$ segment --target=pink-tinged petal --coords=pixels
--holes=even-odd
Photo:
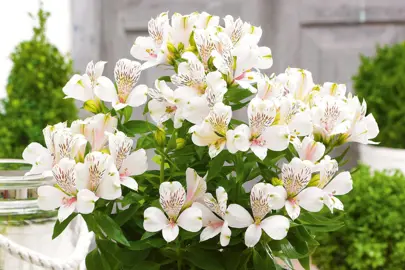
[[[268,148],[264,146],[260,145],[252,144],[250,148],[251,148],[252,151],[259,159],[264,160],[267,155],[267,152]]]
[[[123,174],[127,176],[134,176],[143,174],[147,169],[148,167],[146,151],[144,149],[140,149],[132,153],[124,160],[120,169],[120,174]]]
[[[70,197],[64,193],[60,190],[52,186],[42,186],[38,188],[38,205],[41,210],[47,210],[45,211],[53,210],[61,206],[65,198],[69,199]]]
[[[144,221],[143,226],[146,231],[151,232],[157,232],[168,226],[169,222],[165,215],[164,215],[163,211],[158,208],[154,207],[148,207],[144,212]]]
[[[191,232],[195,232],[199,231],[202,227],[202,211],[198,208],[194,207],[190,207],[190,208],[185,209],[180,215],[177,220],[177,224],[183,229]]]
[[[300,192],[296,197],[299,205],[301,207],[308,211],[313,212],[319,212],[322,208],[324,203],[323,202],[324,191],[316,187],[309,187]]]
[[[64,203],[66,204],[62,204],[58,211],[58,218],[59,222],[62,222],[67,218],[75,211],[76,205],[76,198],[71,198],[74,199],[69,202]]]
[[[328,184],[326,186],[323,190],[334,195],[344,195],[350,192],[353,188],[353,182],[351,176],[349,172],[345,171],[340,173]]]
[[[269,217],[265,219],[261,222],[261,226],[268,236],[275,240],[280,240],[286,237],[290,226],[290,224],[289,220],[285,217],[280,215],[275,215]]]
[[[176,219],[178,216],[186,200],[186,193],[182,185],[176,181],[171,182],[163,182],[160,186],[159,190],[160,198],[160,203],[163,209],[166,213],[171,219]]]
[[[203,197],[206,192],[207,188],[205,177],[204,178],[199,176],[195,170],[191,168],[187,168],[186,173],[187,191],[186,204],[198,201]]]
[[[179,227],[177,224],[173,223],[174,224],[169,224],[165,225],[163,229],[162,228],[162,233],[163,237],[168,243],[171,242],[176,239],[179,233]]]
[[[200,235],[200,242],[202,242],[210,239],[216,236],[221,233],[222,226],[207,226],[207,227],[204,228]],[[221,222],[221,225],[224,223],[222,222]]]
[[[126,101],[127,104],[132,107],[138,107],[146,103],[147,102],[147,98],[148,88],[146,85],[139,85],[135,87],[129,95]]]
[[[76,207],[78,212],[84,214],[89,214],[93,212],[95,207],[95,203],[99,198],[91,191],[87,189],[83,189],[78,192],[77,197],[77,202]]]
[[[226,246],[229,244],[232,232],[231,231],[229,227],[228,228],[228,223],[225,221],[222,226],[221,231],[220,240],[221,246],[225,247]]]
[[[245,228],[252,224],[253,224],[254,221],[250,214],[246,209],[241,206],[237,204],[230,204],[227,209],[225,216],[225,221],[227,221],[229,226],[235,228]]]
[[[211,224],[216,224],[222,222],[223,222],[220,218],[215,215],[211,210],[201,203],[197,202],[196,202],[194,203],[193,203],[192,207],[195,207],[201,210],[202,214],[202,222],[204,227],[207,226],[209,226]]]
[[[247,228],[247,229],[245,233],[245,245],[248,247],[254,247],[260,240],[262,233],[262,229],[260,225],[252,224]]]
[[[315,162],[322,158],[325,152],[325,147],[322,143],[314,141],[313,139],[309,137],[305,137],[302,142],[301,145],[296,146],[295,148],[298,152],[299,156],[302,160],[308,160],[312,162]]]
[[[285,203],[285,208],[288,214],[292,220],[295,220],[300,214],[300,207],[297,202],[293,199],[289,200],[288,199]]]
[[[135,179],[134,179],[130,177],[122,177],[120,178],[121,182],[121,185],[123,185],[135,191],[139,190],[138,189],[138,184]]]

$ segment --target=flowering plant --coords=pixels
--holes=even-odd
[[[102,75],[105,62],[89,63],[85,75],[75,75],[63,89],[67,97],[84,101],[84,108],[96,115],[86,119],[74,121],[69,128],[63,123],[44,128],[46,147],[32,142],[22,156],[34,166],[29,173],[52,173],[57,184],[38,188],[39,206],[46,210],[59,209],[53,237],[59,235],[74,217],[79,213],[96,236],[96,247],[86,258],[87,269],[278,269],[282,263],[292,268],[291,259],[299,259],[304,268],[309,269],[309,257],[318,244],[314,238],[316,232],[336,230],[342,226],[342,221],[325,217],[321,211],[324,205],[332,212],[336,209],[343,210],[343,205],[338,198],[353,189],[350,172],[337,172],[347,151],[335,158],[329,156],[332,150],[348,142],[371,143],[378,133],[378,127],[372,115],[366,115],[366,103],[346,92],[345,85],[333,83],[315,84],[309,71],[290,67],[282,74],[265,75],[261,70],[271,68],[273,60],[270,48],[258,46],[262,29],[227,15],[224,19],[225,26],[220,26],[220,18],[203,12],[187,15],[173,14],[170,24],[167,12],[148,22],[149,37],[137,37],[130,53],[144,64],[127,59],[118,60],[114,70],[115,83]],[[170,67],[174,74],[157,79],[153,88],[137,84],[141,71],[154,66]],[[131,120],[132,108],[146,104],[143,120]],[[234,118],[237,110],[247,113],[247,122]],[[159,166],[148,166],[148,157]],[[154,124],[146,120],[149,115]]]

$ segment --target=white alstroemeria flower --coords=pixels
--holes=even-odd
[[[308,160],[303,161],[298,158],[293,158],[291,162],[282,166],[281,178],[285,191],[278,192],[280,198],[285,197],[285,207],[289,216],[294,220],[299,216],[301,207],[310,212],[317,212],[321,210],[323,206],[323,191],[316,187],[307,187],[312,177],[312,170],[313,164]]]
[[[256,156],[263,160],[266,157],[268,149],[275,151],[281,151],[287,148],[289,143],[289,136],[288,129],[284,126],[271,126],[276,116],[276,108],[273,102],[269,100],[263,100],[259,98],[253,98],[250,103],[248,109],[249,126],[242,124],[235,128],[235,130],[229,130],[227,133],[227,148],[232,153],[239,151],[246,151],[250,149],[254,152]]]
[[[262,74],[257,81],[257,97],[258,97],[264,100],[280,99],[283,96],[284,92],[284,85],[278,79],[277,81],[277,77],[271,78],[270,78],[266,75]]]
[[[290,95],[292,97],[297,100],[303,101],[304,103],[308,103],[310,97],[310,93],[315,85],[313,81],[312,74],[310,71],[302,69],[296,68],[287,68],[284,74],[280,74],[277,76],[279,80],[284,82],[286,94]]]
[[[196,202],[192,205],[199,208],[202,212],[202,220],[204,229],[200,235],[200,242],[205,241],[214,237],[220,233],[220,240],[221,246],[225,247],[229,244],[231,235],[231,231],[228,226],[228,222],[225,220],[225,216],[227,205],[228,195],[223,187],[218,187],[216,191],[216,195],[217,199],[214,198],[211,193],[206,193],[204,197],[204,204]]]
[[[121,110],[127,106],[138,107],[146,103],[147,97],[148,87],[143,84],[135,86],[139,79],[141,72],[141,65],[139,62],[126,59],[120,59],[116,64],[114,71],[114,74],[117,90],[111,80],[104,81],[95,89],[95,93],[102,101],[112,102],[112,105],[115,110]]]
[[[102,75],[104,69],[105,61],[100,61],[95,64],[91,60],[87,65],[85,74],[81,75],[75,74],[62,89],[66,96],[65,98],[73,98],[85,102],[89,100],[94,100],[95,98],[94,91],[98,84],[99,84],[106,80],[110,80],[108,78]]]
[[[187,208],[182,211],[183,206],[186,201],[186,192],[180,183],[176,181],[172,182],[165,182],[160,185],[159,193],[160,195],[160,204],[164,212],[158,208],[152,207],[147,208],[144,213],[144,221],[143,225],[145,230],[149,232],[155,232],[162,231],[163,237],[168,243],[176,239],[179,233],[179,227],[180,227],[187,231],[196,232],[202,228],[202,214],[200,208],[192,207]],[[167,214],[166,218],[165,212]]]
[[[171,27],[169,33],[170,42],[176,47],[181,43],[182,43],[186,49],[190,45],[189,42],[190,36],[199,17],[198,13],[193,13],[186,15],[182,15],[178,13],[173,13],[171,20]]]
[[[260,240],[262,233],[262,228],[269,237],[275,240],[280,240],[286,237],[290,224],[289,220],[285,217],[280,215],[273,215],[265,218],[270,211],[275,208],[272,204],[272,193],[273,185],[262,183],[258,183],[251,189],[250,200],[253,216],[244,208],[237,204],[230,204],[226,212],[225,219],[230,227],[237,228],[247,228],[245,235],[245,243],[247,247],[254,247]]]
[[[42,174],[46,177],[51,175],[52,167],[65,157],[68,158],[74,159],[84,147],[86,143],[86,139],[81,135],[73,134],[71,130],[66,127],[66,123],[59,123],[53,126],[48,125],[43,131],[46,147],[44,147],[40,144],[35,142],[28,145],[23,152],[22,156],[25,161],[32,165],[31,170],[25,175]]]
[[[346,171],[339,173],[336,177],[335,175],[338,170],[338,164],[336,160],[332,160],[329,156],[325,156],[318,166],[320,173],[319,177],[320,177],[317,187],[323,190],[323,197],[319,199],[322,200],[322,198],[324,203],[331,211],[333,214],[333,209],[343,210],[343,204],[339,199],[334,196],[338,195],[344,195],[348,193],[352,190],[353,186],[353,182],[350,173]],[[313,196],[319,196],[321,195],[318,191]]]
[[[167,85],[165,81],[156,80],[154,89],[150,88],[148,92],[149,96],[152,98],[148,104],[148,109],[151,117],[159,127],[163,125],[161,124],[170,119],[173,119],[175,129],[176,128],[180,128],[184,119],[182,115],[182,110],[176,102],[173,90]]]
[[[227,15],[224,19],[225,24],[224,31],[228,36],[231,40],[233,45],[235,46],[247,44],[250,45],[257,45],[260,40],[262,35],[262,31],[261,27],[257,27],[250,24],[246,22],[244,22],[239,18],[235,20],[231,15]]]
[[[129,176],[135,176],[143,174],[148,168],[147,159],[146,153],[144,149],[140,149],[136,151],[132,152],[133,140],[125,135],[123,132],[118,131],[114,134],[112,133],[108,133],[109,150],[112,157],[119,172],[121,184],[133,190],[138,190],[138,185],[135,179]]]
[[[73,121],[71,125],[71,129],[74,134],[81,134],[85,137],[92,147],[92,151],[98,151],[102,150],[107,142],[108,138],[106,132],[113,133],[116,129],[118,122],[117,118],[112,116],[109,114],[98,114],[91,117],[87,118],[83,120],[79,120]]]
[[[198,29],[194,30],[194,39],[198,52],[199,55],[204,66],[205,71],[208,71],[208,62],[211,56],[211,54],[217,46],[221,46],[216,37],[214,32],[210,29]]]
[[[42,186],[38,188],[38,205],[40,209],[48,211],[59,208],[58,213],[58,219],[61,223],[75,211],[86,214],[92,212],[94,209],[94,203],[99,198],[87,190],[82,190],[78,191],[76,186],[77,178],[77,174],[75,170],[76,161],[66,158],[62,158],[59,163],[54,166],[52,170],[54,178],[56,182],[56,187],[52,186]]]
[[[84,163],[77,163],[75,168],[76,170],[76,185],[78,190],[83,194],[84,198],[80,198],[78,193],[78,203],[83,201],[84,205],[78,205],[78,207],[82,207],[88,209],[90,213],[94,208],[94,198],[101,198],[107,200],[114,200],[122,196],[120,181],[120,175],[114,163],[113,157],[107,154],[99,152],[91,152],[85,156]],[[93,200],[87,200],[90,196]]]
[[[313,163],[314,163],[321,159],[323,156],[325,152],[325,148],[324,144],[315,141],[310,137],[306,136],[300,143],[294,145],[295,148],[301,160],[307,160]]]
[[[320,86],[319,93],[321,97],[328,96],[332,96],[342,100],[345,99],[346,89],[346,85],[344,84],[340,84],[329,82],[325,82],[321,88]]]
[[[328,141],[331,136],[346,133],[350,126],[350,122],[348,119],[349,114],[347,104],[341,100],[339,100],[333,97],[324,97],[318,102],[317,102],[316,106],[311,108],[312,119],[314,127],[314,136],[320,136],[324,141]]]
[[[201,12],[203,13],[198,14],[196,19],[195,24],[196,29],[206,29],[210,28],[217,27],[219,23],[219,16],[214,16],[206,12]]]
[[[167,62],[167,50],[166,46],[170,28],[168,16],[168,12],[163,12],[158,16],[154,19],[149,20],[148,25],[148,29],[149,37],[137,37],[132,47],[130,52],[133,57],[138,60],[143,61],[147,61],[142,65],[142,69],[144,69],[158,65],[163,64]]]
[[[350,126],[348,130],[344,135],[347,142],[356,142],[364,144],[378,144],[372,140],[379,134],[379,128],[377,123],[372,114],[366,116],[367,106],[365,100],[361,104],[357,96],[348,98],[348,106],[350,113],[348,114],[350,118],[351,122]]]
[[[226,134],[228,130],[228,126],[230,121],[232,117],[232,110],[230,106],[227,106],[222,103],[216,103],[202,124],[191,127],[189,131],[192,135],[192,142],[198,146],[209,146],[209,154],[212,159],[219,154],[224,148],[226,144]]]
[[[205,177],[200,177],[195,170],[191,168],[187,168],[186,173],[187,193],[186,200],[184,204],[183,208],[187,208],[193,204],[193,203],[198,201],[202,201],[205,193],[206,193],[207,187],[206,179],[207,175],[203,176]]]

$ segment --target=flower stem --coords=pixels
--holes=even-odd
[[[164,181],[165,175],[164,177],[165,163],[165,159],[164,155],[160,155],[161,158],[160,163],[161,161],[160,166],[160,183],[163,183]]]

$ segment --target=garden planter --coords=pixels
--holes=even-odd
[[[52,240],[53,227],[56,220],[56,213],[53,211],[42,211],[37,207],[36,192],[36,188],[50,181],[40,176],[24,176],[25,170],[0,170],[0,232],[11,240],[23,246],[42,254],[57,258],[63,258],[70,254],[74,247],[72,242],[73,236],[72,230],[68,229],[64,233],[54,240]],[[4,249],[0,249],[0,269],[17,269],[21,270],[30,269],[43,269],[21,260],[7,253]],[[0,165],[4,165],[4,163],[21,163],[21,161],[15,160],[0,160]]]
[[[361,163],[365,164],[369,166],[374,170],[393,169],[398,169],[405,173],[405,149],[398,149],[367,145],[359,144],[359,154]]]

